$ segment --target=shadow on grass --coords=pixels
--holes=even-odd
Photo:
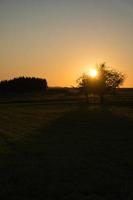
[[[133,138],[132,132],[133,128],[132,123],[126,119],[113,116],[107,108],[94,107],[79,107],[76,111],[70,112],[66,114],[52,124],[46,129],[38,130],[38,136],[31,138],[28,142],[15,144],[17,153],[18,154],[1,158],[0,172],[1,174],[1,197],[8,199],[70,199],[116,199],[132,199],[133,195],[132,189],[133,185],[133,177],[132,173],[133,165],[133,144],[132,146]]]

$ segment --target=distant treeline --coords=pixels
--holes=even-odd
[[[48,87],[47,85],[47,81],[48,80],[39,78],[31,77],[18,77],[20,78],[16,78],[9,80],[1,81],[0,84],[0,93],[17,93],[34,92],[40,91],[42,92],[46,91],[47,87]]]

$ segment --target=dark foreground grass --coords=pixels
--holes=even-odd
[[[81,107],[76,110],[65,113],[57,119],[53,121],[47,126],[42,126],[36,130],[38,133],[12,143],[12,149],[11,153],[1,154],[0,163],[0,199],[22,199],[27,200],[31,199],[62,200],[73,200],[77,199],[90,200],[97,200],[101,199],[112,200],[125,200],[133,199],[133,147],[133,124],[127,119],[114,116],[112,114],[107,108],[91,107]]]

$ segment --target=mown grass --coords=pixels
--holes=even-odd
[[[21,104],[12,105],[1,105],[0,123],[1,141],[3,141],[3,147],[1,144],[0,171],[0,193],[1,199],[49,199],[95,199],[113,199],[133,199],[133,193],[132,188],[133,186],[133,177],[132,173],[133,165],[133,133],[133,123],[127,118],[113,114],[110,108],[97,106],[75,106],[55,105],[51,106],[41,105],[25,105]]]
[[[38,135],[38,130],[49,125],[50,123],[58,118],[64,113],[70,110],[71,109],[67,106],[55,106],[49,105],[51,106],[45,106],[37,104],[31,105],[33,104],[23,104],[19,103],[21,104],[6,104],[0,105],[0,133],[1,145],[0,152],[3,152],[9,148],[10,153],[11,151],[10,147],[7,146],[11,144],[16,143],[20,140],[28,139],[31,134],[33,136]]]

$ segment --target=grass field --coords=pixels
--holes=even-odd
[[[0,104],[0,199],[22,199],[27,200],[31,199],[62,200],[73,200],[77,199],[90,200],[99,200],[103,199],[110,200],[125,200],[133,199],[133,147],[133,106],[106,106],[92,105],[90,106],[82,104],[61,102],[57,104],[51,103],[48,104],[44,102],[24,103],[20,103],[12,103]]]

